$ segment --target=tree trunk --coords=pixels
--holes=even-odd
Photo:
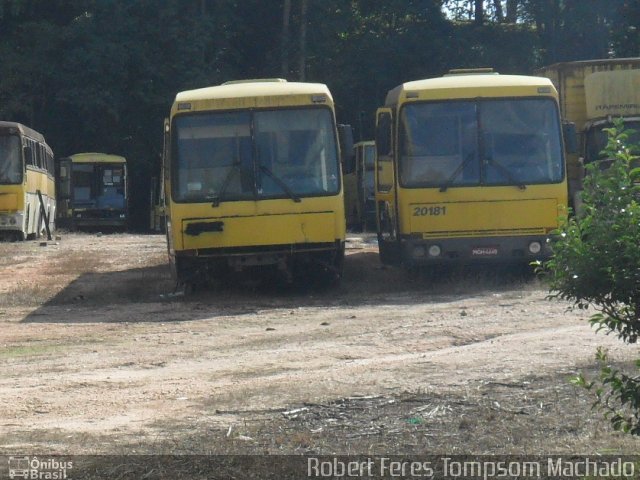
[[[495,11],[496,20],[499,24],[504,22],[504,17],[502,5],[502,1],[500,0],[493,0]]]
[[[517,14],[518,0],[507,0],[506,9],[506,21],[509,23],[515,23],[517,19]]]
[[[289,73],[289,30],[291,11],[291,0],[284,0],[281,42],[281,76],[286,79]]]
[[[306,77],[306,44],[307,26],[307,22],[308,0],[301,0],[300,34],[299,53],[299,77],[300,81],[305,81]]]
[[[476,25],[482,25],[484,22],[484,0],[474,0],[474,21]]]

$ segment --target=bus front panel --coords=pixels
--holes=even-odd
[[[86,162],[73,162],[71,166],[71,197],[73,212],[73,223],[77,226],[112,226],[116,227],[126,225],[127,219],[126,164],[122,163]]]
[[[201,257],[223,257],[227,255],[258,256],[266,250],[287,254],[303,251],[325,251],[337,256],[344,247],[345,227],[344,204],[334,116],[331,108],[319,106],[300,106],[276,109],[201,112],[178,115],[173,118],[171,128],[170,200],[169,204],[171,256],[194,255]]]
[[[548,256],[546,238],[557,226],[567,201],[564,157],[557,104],[552,97],[456,100],[413,103],[404,105],[399,111],[397,208],[399,237],[405,261],[411,263],[487,258],[509,260],[527,259]]]

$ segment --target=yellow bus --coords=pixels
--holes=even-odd
[[[125,157],[109,154],[95,153],[79,153],[60,159],[58,166],[59,214],[58,221],[60,225],[73,230],[80,228],[95,228],[106,227],[122,229],[126,228],[128,221],[128,184],[127,161]]]
[[[228,82],[221,85],[178,93],[171,109],[169,121],[165,124],[165,147],[164,162],[166,217],[169,258],[176,284],[187,286],[196,284],[205,279],[259,267],[271,267],[284,272],[289,282],[302,272],[317,272],[319,277],[331,282],[341,276],[344,253],[345,222],[340,161],[340,148],[332,96],[324,84],[287,82],[279,79]],[[351,151],[352,141],[342,151]]]
[[[558,225],[559,216],[564,215],[567,203],[567,186],[562,124],[560,120],[557,93],[549,79],[536,77],[498,74],[489,69],[453,71],[443,77],[405,83],[389,91],[384,107],[377,110],[376,133],[377,138],[376,199],[380,256],[383,263],[397,263],[411,267],[480,261],[528,262],[550,256],[547,238]]]
[[[4,238],[19,240],[38,237],[44,233],[53,231],[56,208],[53,153],[41,134],[19,123],[1,121],[0,126],[0,235]]]
[[[375,228],[376,221],[375,202],[374,177],[375,142],[371,140],[358,142],[354,145],[353,154],[344,171],[345,208],[347,223],[347,227],[362,230],[369,228]]]

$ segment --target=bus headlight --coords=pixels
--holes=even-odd
[[[421,245],[418,245],[413,248],[413,256],[419,258],[421,258],[425,256],[426,252],[425,247]]]
[[[536,241],[534,241],[530,243],[528,248],[530,253],[535,254],[539,253],[540,252],[542,248],[540,242]]]
[[[433,257],[437,257],[441,255],[441,248],[437,245],[431,245],[428,250],[429,256]]]

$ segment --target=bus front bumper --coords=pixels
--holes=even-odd
[[[23,229],[24,219],[24,214],[21,212],[14,213],[0,213],[0,231],[20,231]]]
[[[175,256],[194,259],[209,260],[222,259],[232,266],[238,267],[245,266],[255,266],[276,264],[288,258],[307,255],[339,252],[344,249],[344,242],[337,240],[335,242],[327,243],[314,243],[279,245],[252,247],[211,248],[175,251]]]
[[[459,238],[425,239],[415,236],[406,236],[400,240],[403,263],[410,265],[430,265],[434,264],[487,262],[506,263],[528,263],[538,260],[542,261],[551,257],[551,244],[548,237],[540,235],[528,235],[526,236],[513,236],[482,238]]]
[[[119,210],[86,210],[78,211],[76,210],[73,215],[72,220],[73,224],[79,227],[86,226],[112,226],[116,227],[125,225],[127,221],[127,217],[126,212]]]

